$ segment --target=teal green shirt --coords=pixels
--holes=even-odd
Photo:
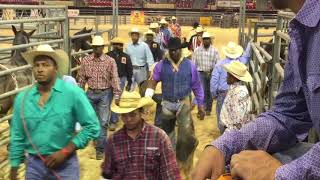
[[[40,94],[37,89],[37,85],[34,85],[30,90],[26,90],[18,94],[15,100],[13,114],[13,116],[10,127],[10,151],[9,156],[11,167],[18,167],[24,160],[24,155],[25,151],[31,154],[36,154],[35,150],[32,147],[26,135],[21,118],[21,108],[23,99],[25,95],[24,110],[25,121],[33,143],[41,154],[48,155],[60,150],[66,146],[71,140],[78,150],[85,147],[91,139],[96,139],[100,134],[100,127],[98,119],[94,110],[82,89],[69,83],[64,82],[60,79],[57,79],[51,91],[51,94],[44,107],[41,108],[38,104],[40,98]],[[79,122],[83,129],[76,135],[74,135],[76,122]]]

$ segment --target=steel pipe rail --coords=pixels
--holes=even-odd
[[[289,12],[279,11],[278,14],[278,16],[284,18],[289,19],[293,19],[295,15],[293,12]]]
[[[63,9],[67,6],[57,5],[30,5],[11,5],[1,4],[0,7],[0,9]]]
[[[93,50],[91,49],[87,50],[77,52],[71,53],[71,56],[81,54],[93,52]]]
[[[282,66],[278,63],[276,63],[275,66],[275,68],[279,74],[282,79],[284,79],[284,70]]]
[[[57,39],[59,40],[55,40],[45,41],[37,42],[26,44],[16,45],[11,47],[5,48],[0,48],[0,52],[3,51],[15,50],[23,48],[26,48],[39,45],[46,44],[61,43],[65,42],[64,41],[64,39]]]
[[[63,21],[67,18],[63,17],[54,17],[52,18],[47,18],[31,19],[20,19],[12,20],[0,21],[0,25],[8,24],[23,23],[28,23],[39,22],[54,21]]]
[[[16,94],[33,86],[34,85],[28,85],[26,86],[25,86],[21,88],[11,91],[1,94],[0,95],[0,99],[2,99]]]
[[[272,56],[261,47],[256,43],[255,44],[256,48],[263,54],[266,59],[266,62],[270,62],[272,60]]]
[[[13,73],[19,71],[31,68],[32,66],[28,64],[28,65],[21,66],[13,68],[7,69],[9,70],[0,71],[0,76],[2,76]]]
[[[256,56],[260,64],[264,64],[265,62],[258,49],[256,48],[256,44],[255,43],[251,43],[251,45],[252,49]]]
[[[289,42],[291,39],[289,35],[279,30],[275,32],[277,33],[277,35],[283,39]]]

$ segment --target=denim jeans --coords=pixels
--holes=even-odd
[[[201,82],[203,90],[204,90],[204,99],[205,111],[211,112],[212,111],[212,107],[213,99],[210,92],[210,87],[211,73],[203,72],[199,72]]]
[[[225,130],[225,127],[221,121],[220,116],[221,111],[223,103],[227,93],[218,93],[217,98],[216,110],[217,120],[218,127],[220,131],[220,135],[221,133],[222,135]]]
[[[42,160],[37,157],[32,155],[28,155],[26,165],[25,179],[28,180],[57,180],[57,178],[52,172],[52,171],[47,168],[42,161]],[[80,179],[79,164],[78,160],[77,155],[72,155],[74,156],[69,157],[65,162],[58,167],[54,169],[55,173],[63,180],[78,180]]]
[[[138,84],[139,85],[144,81],[148,79],[148,74],[147,70],[148,68],[146,64],[145,67],[137,68],[133,68],[132,86],[131,89],[134,90]]]
[[[161,122],[160,115],[162,108],[161,102],[162,100],[162,94],[156,94],[152,97],[153,99],[157,104],[156,105],[156,111],[155,116],[154,125],[158,127],[161,127]]]
[[[88,89],[87,94],[88,98],[96,113],[100,122],[101,130],[101,132],[96,144],[96,150],[100,152],[104,152],[104,148],[106,144],[107,134],[107,128],[109,124],[110,114],[110,106],[112,99],[112,88],[110,88],[100,92],[89,90]]]
[[[113,112],[111,112],[111,116],[110,121],[111,123],[115,124],[118,122],[118,118],[119,119],[117,114]],[[125,86],[126,85],[127,77],[120,77],[120,87],[123,92]]]

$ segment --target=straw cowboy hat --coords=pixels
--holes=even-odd
[[[174,16],[173,15],[171,19],[173,20],[177,20],[178,19]]]
[[[58,67],[58,69],[57,73],[59,77],[61,77],[66,74],[68,74],[69,66],[69,58],[67,54],[64,50],[60,49],[54,50],[51,46],[47,44],[42,44],[44,45],[39,45],[35,50],[31,50],[24,53],[22,53],[23,58],[29,63],[27,64],[33,65],[34,61],[34,58],[37,56],[42,55],[50,57],[55,61]]]
[[[162,20],[158,23],[161,24],[168,24],[168,22],[164,19],[160,19]]]
[[[202,36],[202,38],[213,38],[213,37],[210,33],[206,32],[204,32]]]
[[[95,46],[102,46],[106,45],[102,36],[94,36],[93,41],[92,39],[92,44],[90,45]]]
[[[112,44],[124,44],[125,43],[123,39],[119,37],[117,37],[113,38],[110,42]]]
[[[196,31],[197,33],[204,32],[204,28],[202,26],[198,26],[196,29]]]
[[[243,52],[243,48],[239,45],[238,45],[234,42],[229,42],[227,45],[227,46],[222,47],[222,51],[226,56],[230,58],[235,59],[241,56]]]
[[[145,106],[150,106],[154,104],[154,101],[149,97],[141,97],[139,93],[137,91],[127,92],[129,91],[124,91],[121,96],[120,99],[119,106],[116,105],[114,101],[112,102],[111,106],[111,110],[116,113],[121,114],[128,113]]]
[[[134,27],[134,29],[133,27],[129,33],[129,35],[130,37],[132,33],[138,33],[141,37],[141,33],[138,28]]]
[[[156,35],[153,31],[149,29],[148,31],[144,33],[144,36],[149,35],[153,35],[155,38]]]
[[[236,78],[242,81],[247,82],[252,82],[252,77],[248,71],[246,66],[242,63],[239,61],[235,60],[228,64],[222,66],[225,71],[226,71],[232,75]]]
[[[155,29],[159,28],[159,24],[157,23],[151,23],[149,27],[151,29]]]

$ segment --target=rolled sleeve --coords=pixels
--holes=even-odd
[[[156,81],[157,82],[161,81],[161,77],[160,74],[161,76],[161,72],[163,61],[163,60],[161,61],[155,65],[154,69],[153,70],[152,80]]]

